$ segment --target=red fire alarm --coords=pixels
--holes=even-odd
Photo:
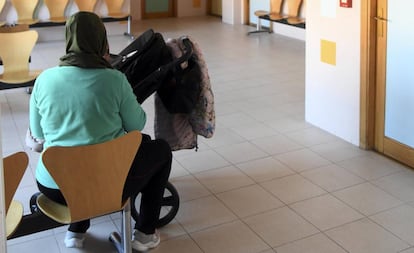
[[[340,4],[340,7],[351,8],[352,6],[352,0],[339,0]]]

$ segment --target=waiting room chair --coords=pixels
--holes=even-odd
[[[66,22],[66,17],[65,12],[69,2],[69,0],[44,0],[44,2],[49,11],[49,21],[51,22],[62,23]]]
[[[287,0],[288,8],[288,13],[287,23],[295,25],[296,24],[298,24],[305,23],[305,19],[299,17],[300,12],[301,8],[304,3],[304,1],[302,0]]]
[[[12,28],[2,28],[0,34],[0,58],[2,59],[3,67],[3,72],[0,76],[1,89],[21,87],[33,86],[34,81],[41,72],[40,70],[32,71],[29,68],[29,62],[30,56],[38,38],[38,33],[34,30],[28,30],[26,25],[11,27]]]
[[[37,204],[40,210],[46,215],[57,222],[65,224],[92,218],[123,210],[123,232],[122,241],[123,247],[119,245],[122,243],[115,239],[115,243],[119,252],[131,252],[131,241],[130,200],[123,200],[122,197],[124,185],[133,160],[141,143],[142,137],[140,131],[131,131],[125,135],[113,140],[99,144],[69,147],[48,147],[43,153],[41,158],[45,166],[59,187],[67,203],[67,206],[54,202],[42,194],[37,199]],[[110,238],[119,238],[119,234],[113,233]]]
[[[286,15],[282,13],[282,9],[284,2],[284,0],[271,0],[270,5],[271,10],[269,14],[270,21],[271,20],[279,20],[283,19],[287,17]]]
[[[77,6],[79,11],[85,11],[94,12],[97,1],[98,0],[75,0],[75,2]]]
[[[27,24],[29,25],[34,24],[39,22],[39,20],[35,18],[35,12],[37,7],[39,3],[39,0],[11,0],[12,5],[15,9],[17,13],[18,18],[17,23],[20,24]]]
[[[254,12],[254,14],[257,18],[256,30],[248,32],[247,34],[250,35],[248,34],[260,33],[264,32],[271,33],[271,25],[270,26],[269,28],[263,28],[261,22],[262,17],[270,14],[270,12],[268,11],[262,10],[258,10]],[[269,23],[271,24],[271,22]]]
[[[6,237],[11,236],[18,226],[22,218],[23,214],[23,207],[21,203],[13,199],[13,198],[28,165],[28,155],[24,152],[18,152],[3,158],[3,162],[5,194],[6,225]]]
[[[103,2],[105,2],[108,12],[106,16],[107,17],[102,17],[105,19],[110,18],[108,19],[113,19],[118,20],[116,19],[123,20],[127,20],[127,31],[123,34],[132,38],[130,39],[134,39],[134,37],[131,33],[131,17],[130,13],[121,11],[125,1],[123,0],[106,0]]]

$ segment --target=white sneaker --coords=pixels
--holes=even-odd
[[[83,248],[84,237],[85,233],[77,233],[69,231],[67,231],[66,234],[64,241],[66,247],[69,248]]]
[[[154,234],[151,234],[148,235],[137,230],[134,230],[134,233],[132,243],[132,248],[138,251],[146,251],[150,249],[154,248],[158,246],[160,242],[160,236],[157,230]]]

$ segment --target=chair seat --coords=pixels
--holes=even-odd
[[[40,194],[37,199],[37,205],[41,211],[45,214],[58,222],[63,224],[67,224],[71,223],[71,217],[69,208],[66,206],[58,203],[51,200],[43,194]]]
[[[13,200],[11,201],[6,217],[6,236],[9,237],[15,231],[21,220],[23,216],[23,206],[20,202]]]
[[[25,24],[30,25],[35,24],[39,22],[39,19],[21,19],[16,22],[19,24]]]
[[[119,19],[120,18],[125,18],[129,16],[129,13],[117,12],[115,13],[108,13],[106,16],[106,17]]]
[[[49,22],[56,23],[62,23],[66,22],[67,18],[65,17],[51,17],[50,19],[49,17]]]
[[[279,13],[270,13],[269,16],[270,20],[280,20],[286,18],[287,18],[287,16]]]
[[[262,16],[270,14],[269,13],[269,11],[259,10],[258,10],[254,12],[254,15],[257,16]]]
[[[35,70],[33,71],[27,71],[29,72],[23,71],[9,72],[5,74],[1,74],[0,77],[0,82],[5,83],[16,84],[20,83],[24,83],[35,80],[40,73],[41,73],[41,70]]]
[[[305,19],[300,18],[296,17],[290,17],[286,19],[287,23],[292,24],[300,24],[305,23]]]

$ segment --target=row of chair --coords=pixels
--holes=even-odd
[[[70,3],[70,0],[42,0],[44,1],[36,0],[9,0],[15,9],[18,17],[16,23],[19,24],[27,24],[31,26],[35,26],[39,23],[63,23],[66,21],[67,17],[66,11]],[[110,18],[121,19],[121,18],[125,19],[129,17],[129,13],[121,11],[125,0],[103,0],[107,8],[108,12],[105,16]],[[80,11],[87,11],[94,12],[98,1],[96,0],[73,0],[76,5]],[[47,8],[49,12],[49,20],[45,21],[39,19],[36,15],[36,11],[39,5],[42,1]],[[2,2],[4,4],[5,0],[0,0],[0,12],[2,7]]]
[[[119,252],[131,252],[131,207],[130,200],[122,200],[123,188],[131,165],[142,140],[142,134],[138,131],[132,131],[127,134],[113,140],[98,144],[72,147],[49,147],[43,153],[41,158],[45,166],[58,185],[66,201],[67,206],[54,202],[41,193],[37,198],[37,206],[45,215],[59,223],[67,224],[108,214],[119,211],[123,212],[123,234],[122,238],[116,233],[112,233],[109,239],[114,243]],[[13,199],[18,186],[28,165],[28,155],[24,152],[18,152],[3,159],[5,189],[6,233],[8,239],[18,226],[23,216],[23,205]]]
[[[38,38],[38,31],[30,29],[28,25],[17,25],[15,26],[6,26],[0,27],[0,56],[3,67],[3,71],[0,75],[0,89],[7,89],[33,86],[35,80],[42,70],[31,70],[29,64],[32,52]]]
[[[300,16],[301,10],[305,4],[305,0],[270,0],[270,11],[264,10],[258,10],[254,13],[257,17],[257,21],[256,30],[248,33],[249,34],[254,33],[267,32],[272,33],[272,22],[280,22],[292,25],[296,25],[305,24],[306,20]],[[271,21],[269,29],[264,29],[261,24],[262,19]],[[285,4],[287,8],[287,12],[285,14],[283,11]]]

